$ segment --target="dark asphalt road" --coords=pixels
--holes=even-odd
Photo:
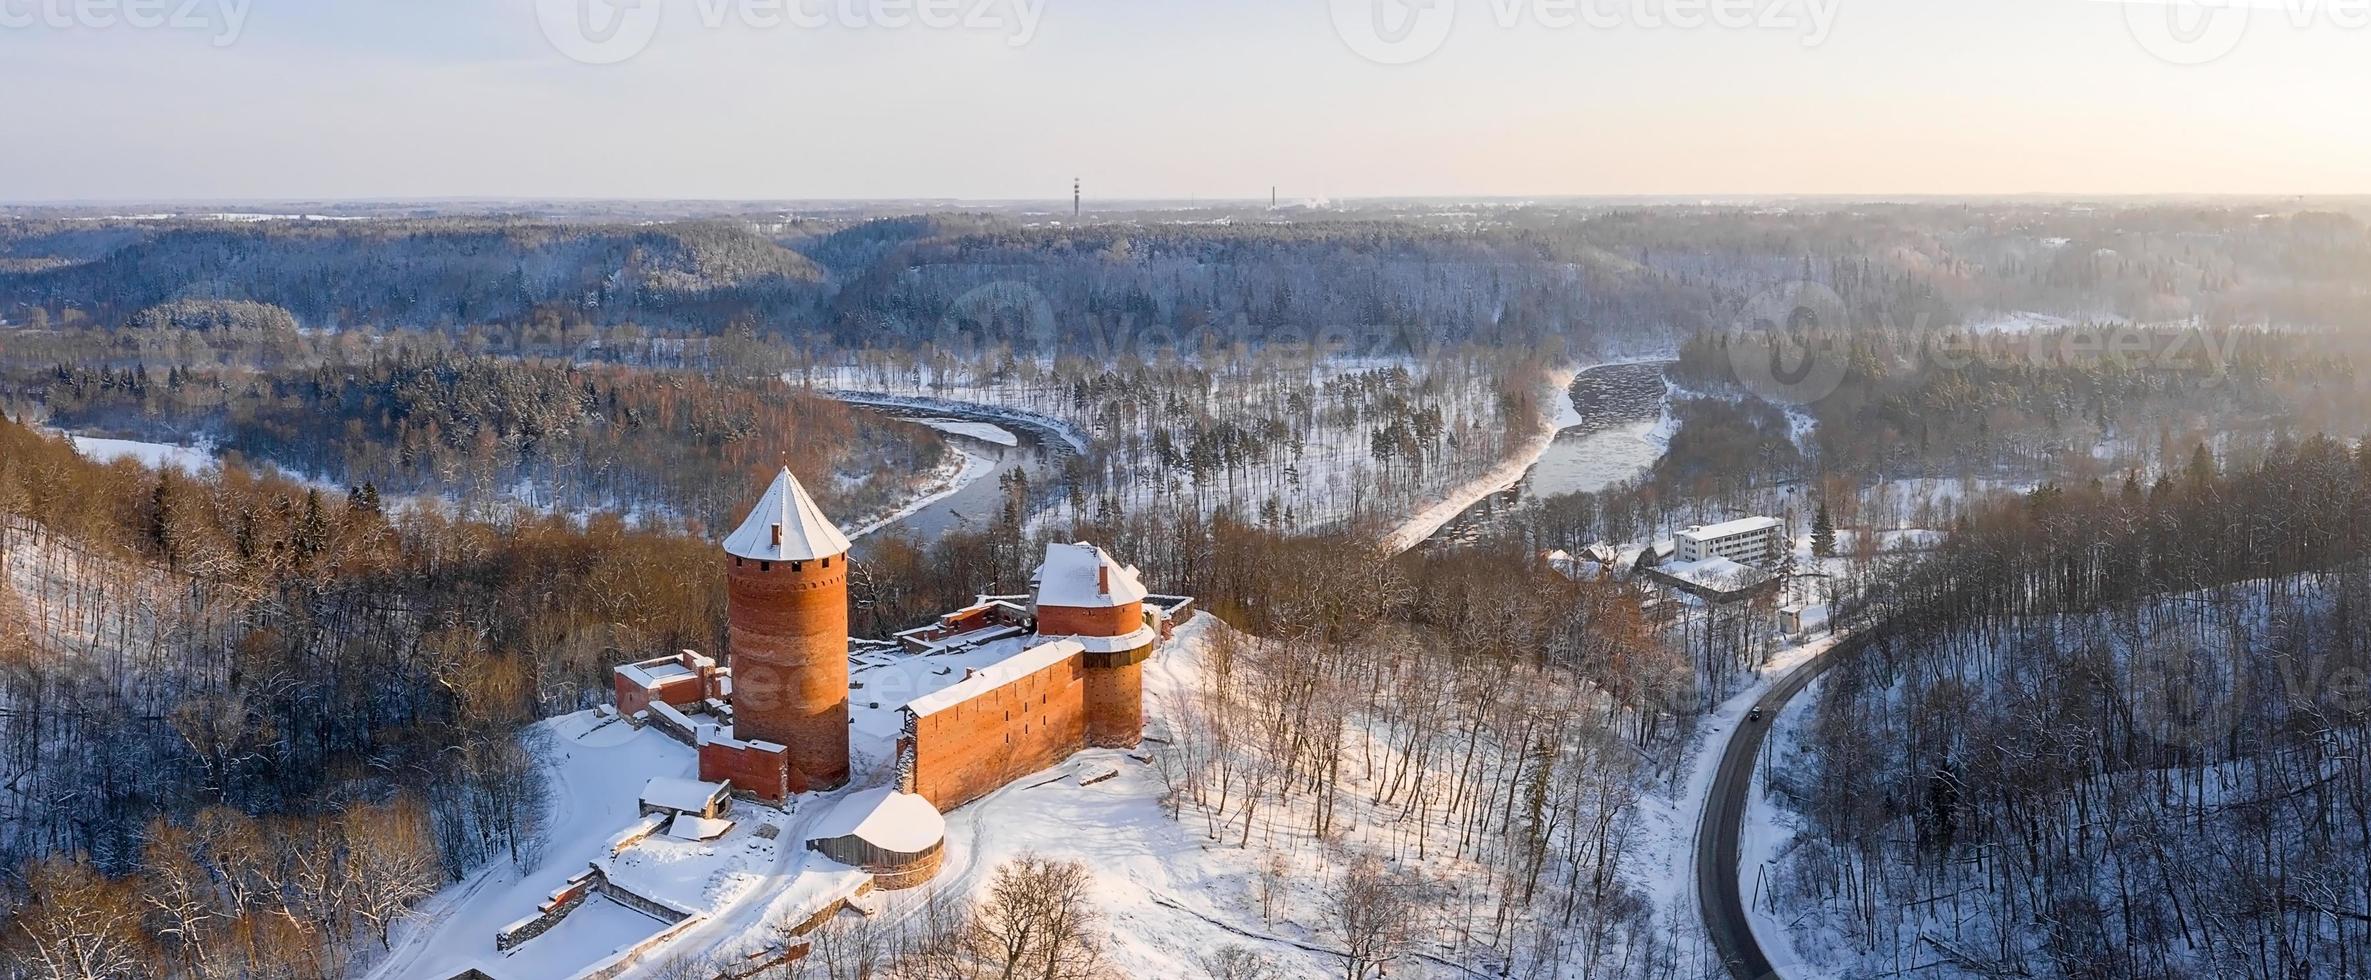
[[[1699,828],[1697,847],[1698,889],[1701,913],[1716,950],[1735,980],[1767,980],[1778,976],[1752,933],[1744,902],[1738,866],[1740,830],[1751,788],[1753,768],[1767,732],[1787,703],[1814,679],[1845,655],[1854,642],[1845,640],[1794,669],[1756,702],[1765,716],[1761,722],[1743,721],[1728,742],[1713,781]]]

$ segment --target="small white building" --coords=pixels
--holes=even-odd
[[[1784,546],[1782,538],[1783,522],[1771,517],[1750,517],[1717,524],[1691,527],[1675,535],[1675,559],[1680,562],[1698,562],[1716,558],[1747,564],[1772,565],[1778,562]]]

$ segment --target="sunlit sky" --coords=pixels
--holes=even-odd
[[[972,27],[860,23],[918,0],[638,0],[664,8],[646,46],[614,65],[580,64],[549,38],[538,5],[610,24],[609,0],[0,0],[0,201],[513,197],[763,199],[1066,198],[1075,175],[1099,198],[1343,198],[1395,196],[2371,193],[2371,25],[2371,7],[2253,9],[2236,36],[2212,25],[2183,47],[2161,25],[2195,10],[2083,0],[1428,0],[1416,0],[1408,38],[1430,54],[1406,64],[1379,64],[1346,39],[1377,18],[1399,25],[1411,0],[919,0]],[[146,28],[96,23],[124,1],[193,14],[202,24]],[[1773,27],[1674,26],[1707,4]],[[822,26],[763,25],[786,2]],[[1449,24],[1434,48],[1425,30]]]

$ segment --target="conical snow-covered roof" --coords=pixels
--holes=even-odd
[[[766,561],[802,561],[840,555],[850,551],[850,542],[823,513],[786,466],[748,517],[723,543],[727,553],[741,558]]]

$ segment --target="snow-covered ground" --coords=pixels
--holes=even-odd
[[[1499,376],[1507,366],[1484,358],[1300,358],[1260,355],[1142,366],[1125,375],[1081,373],[1071,366],[1039,364],[996,370],[965,364],[923,367],[886,363],[813,368],[787,377],[843,401],[915,415],[945,415],[1046,431],[1098,463],[1086,475],[1085,506],[1136,509],[1191,507],[1210,513],[1227,507],[1287,530],[1348,527],[1386,531],[1416,511],[1451,497],[1479,476],[1503,486],[1510,482],[1500,470],[1511,456],[1531,457],[1515,445],[1536,420],[1504,420]],[[1056,525],[1085,515],[1059,499],[1039,519]]]
[[[84,456],[97,462],[108,463],[123,459],[132,459],[152,469],[174,468],[193,475],[206,472],[219,465],[219,459],[209,445],[184,446],[79,435],[70,435],[76,450]]]
[[[1794,846],[1803,818],[1797,811],[1780,805],[1771,798],[1771,775],[1795,771],[1804,758],[1803,735],[1826,677],[1812,681],[1773,719],[1749,789],[1747,812],[1740,831],[1738,871],[1753,934],[1779,975],[1789,977],[1834,976],[1842,965],[1834,956],[1850,946],[1842,937],[1815,927],[1804,928],[1804,911],[1780,900],[1769,879],[1781,857]]]
[[[442,980],[476,964],[499,964],[500,975],[567,977],[609,955],[625,938],[589,928],[550,933],[525,943],[507,956],[495,950],[495,931],[534,912],[547,896],[595,859],[607,857],[609,840],[639,819],[639,794],[650,777],[696,777],[695,753],[654,728],[637,730],[622,722],[605,723],[589,711],[540,722],[526,736],[542,748],[551,797],[543,860],[524,871],[500,861],[428,900],[393,936],[394,950],[361,975],[376,980]]]
[[[1968,317],[1964,327],[1971,333],[2021,335],[2038,331],[2062,329],[2079,322],[2069,317],[2032,311],[1987,312]]]
[[[1385,538],[1384,548],[1394,554],[1416,546],[1483,499],[1516,486],[1549,449],[1559,431],[1582,424],[1584,420],[1574,405],[1570,389],[1578,370],[1560,369],[1550,375],[1552,404],[1557,406],[1547,425],[1517,444],[1503,460],[1479,476],[1450,490],[1445,496],[1415,512]]]
[[[1425,856],[1393,806],[1372,807],[1368,798],[1382,787],[1347,777],[1337,831],[1324,841],[1310,836],[1305,805],[1273,803],[1248,838],[1216,832],[1190,803],[1179,820],[1169,813],[1169,784],[1151,760],[1205,688],[1208,646],[1223,623],[1204,615],[1183,626],[1143,670],[1150,738],[1142,751],[1090,750],[950,813],[941,873],[926,889],[875,894],[865,900],[880,928],[906,921],[935,893],[977,894],[999,865],[1025,854],[1081,862],[1094,873],[1093,895],[1108,935],[1107,961],[1118,975],[1135,978],[1200,977],[1202,957],[1233,944],[1269,957],[1283,977],[1337,976],[1342,968],[1325,912],[1329,884],[1356,854],[1377,853],[1443,883],[1465,880],[1480,869],[1442,842]],[[1014,639],[948,658],[871,651],[854,659],[853,779],[847,791],[801,797],[789,815],[738,805],[737,819],[786,822],[779,863],[734,852],[732,838],[712,846],[669,842],[637,847],[629,857],[659,846],[673,857],[612,862],[612,866],[663,868],[656,890],[707,915],[644,962],[712,961],[742,956],[771,942],[773,925],[848,870],[799,848],[805,824],[839,797],[889,780],[899,705],[1011,654],[1024,642]],[[368,974],[376,980],[443,980],[452,970],[492,956],[492,931],[528,913],[563,878],[603,854],[612,835],[634,821],[635,794],[648,774],[684,775],[693,767],[693,752],[654,731],[635,732],[621,723],[596,729],[590,712],[549,722],[558,807],[551,853],[543,866],[523,877],[499,866],[430,900],[422,923],[407,927],[396,955]],[[593,963],[616,947],[595,938],[553,940],[554,933],[525,943],[504,965],[532,962],[540,976],[562,961]],[[1468,965],[1452,965],[1427,945],[1391,968],[1393,977],[1470,977]],[[1083,786],[1080,776],[1107,769],[1118,775]],[[1685,870],[1685,847],[1670,859]]]
[[[1778,652],[1751,680],[1730,693],[1715,709],[1698,719],[1695,737],[1664,786],[1642,798],[1637,808],[1635,859],[1624,872],[1654,898],[1657,915],[1681,917],[1678,923],[1665,923],[1697,936],[1703,934],[1696,889],[1695,848],[1703,814],[1720,759],[1751,706],[1790,672],[1833,648],[1842,637],[1827,634]],[[1789,705],[1804,703],[1801,696]]]
[[[1819,690],[1837,677],[1817,681],[1775,719],[1765,764],[1758,770],[1741,845],[1740,881],[1752,904],[1754,933],[1783,975],[1878,978],[1935,967],[1933,976],[2059,975],[2065,966],[2048,930],[2034,926],[2056,908],[2101,908],[2109,944],[2127,942],[2121,902],[2157,902],[2169,877],[2189,887],[2187,915],[2198,918],[2263,914],[2246,892],[2247,863],[2229,859],[2236,838],[2261,848],[2298,849],[2326,816],[2310,792],[2316,767],[2340,765],[2361,743],[2341,727],[2317,730],[2310,752],[2235,739],[2230,733],[2275,730],[2286,711],[2316,712],[2333,703],[2323,633],[2348,598],[2342,576],[2309,576],[2299,580],[2257,581],[2146,599],[2093,612],[2048,616],[1942,637],[1923,647],[1896,651],[1900,664],[1872,689],[1837,689],[1852,700],[1840,705],[1882,746],[1901,746],[1923,736],[1938,692],[1967,707],[1950,725],[1986,731],[2012,730],[2032,712],[2030,685],[2099,683],[2123,704],[2095,715],[2054,713],[2052,745],[2113,744],[2124,736],[2099,734],[2117,728],[2168,744],[2236,748],[2235,756],[2204,752],[2201,764],[2129,769],[2088,758],[2034,780],[2049,785],[2026,802],[2065,808],[2036,818],[2053,830],[2045,852],[2081,854],[2070,867],[2096,876],[2073,875],[2004,922],[2000,880],[2020,872],[1962,855],[1998,852],[1997,838],[1963,838],[1947,860],[1912,859],[1910,832],[1891,816],[1870,828],[1884,842],[1859,900],[1836,892],[1837,856],[1817,842],[1804,815],[1818,758],[1810,736]],[[2236,954],[2143,932],[2136,954],[2153,940],[2172,961],[2171,976],[2245,976],[2215,957]],[[2053,680],[2053,665],[2076,650],[2103,679]],[[1892,778],[1923,763],[1882,751],[1865,762]],[[2308,910],[2288,920],[2301,931],[2329,927],[2329,920]],[[2299,961],[2299,975],[2325,976],[2320,959]],[[2298,854],[2253,857],[2298,868]],[[2339,854],[2357,838],[2338,832]]]

